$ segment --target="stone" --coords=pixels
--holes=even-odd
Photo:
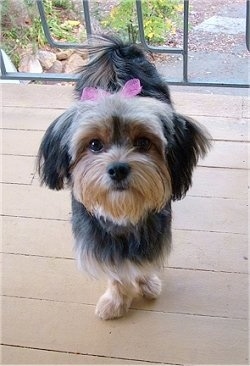
[[[246,21],[245,18],[236,18],[217,16],[213,16],[195,27],[194,26],[194,30],[196,30],[214,33],[235,34],[245,33],[245,25]]]
[[[16,0],[8,0],[5,4],[1,4],[1,9],[2,23],[8,25],[8,26],[17,27],[15,26],[25,27],[29,26],[32,22],[29,12],[28,7],[24,1]]]
[[[38,59],[37,55],[30,54],[26,54],[22,56],[19,66],[18,70],[19,72],[38,73],[42,73],[43,71],[42,67]]]
[[[53,64],[47,71],[47,73],[62,73],[63,69],[63,65],[61,61],[57,60],[53,63]]]
[[[72,49],[68,49],[66,50],[62,50],[56,53],[56,56],[57,60],[62,61],[62,60],[66,60],[73,54],[73,50]]]
[[[42,66],[45,70],[47,70],[52,67],[53,63],[56,61],[56,57],[55,53],[49,51],[43,50],[39,50],[37,54],[37,56]]]
[[[78,72],[85,64],[86,66],[87,61],[82,58],[81,56],[76,53],[73,53],[65,63],[64,68],[64,72],[69,74]]]

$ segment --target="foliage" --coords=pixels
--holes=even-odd
[[[183,2],[179,0],[141,0],[144,24],[144,31],[146,40],[149,42],[158,44],[164,42],[169,35],[176,32],[176,28],[179,22],[180,14],[183,10]],[[101,21],[102,25],[107,28],[114,30],[124,38],[128,38],[129,40],[134,42],[139,41],[138,37],[138,25],[137,20],[135,0],[121,0],[118,5],[114,6],[111,10],[109,15]]]
[[[32,46],[34,50],[38,48],[44,48],[47,44],[46,40],[36,6],[33,0],[24,0],[25,7],[26,7],[29,19],[27,24],[17,25],[15,15],[11,15],[10,8],[10,0],[1,0],[2,27],[1,32],[1,39],[3,47],[16,66],[18,66],[20,59],[20,50]],[[43,0],[45,10],[48,24],[53,38],[59,41],[68,42],[76,42],[78,37],[80,22],[73,11],[72,3],[71,0]]]

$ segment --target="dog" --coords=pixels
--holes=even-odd
[[[72,192],[72,225],[75,242],[76,255],[81,267],[96,279],[104,275],[108,280],[107,290],[100,298],[96,307],[96,314],[104,320],[122,317],[128,310],[134,297],[140,295],[150,299],[156,299],[161,291],[161,283],[158,274],[171,248],[171,201],[182,199],[191,185],[193,169],[210,148],[210,137],[207,131],[195,121],[175,111],[172,103],[168,86],[139,45],[127,44],[113,36],[96,36],[89,49],[93,57],[79,74],[75,89],[78,101],[54,121],[47,130],[41,143],[38,155],[38,167],[41,183],[54,190],[60,190],[68,186]]]

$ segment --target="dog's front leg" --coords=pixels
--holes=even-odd
[[[162,286],[161,285],[161,281],[157,275],[155,274],[149,274],[147,275],[142,277],[138,279],[138,283],[141,295],[148,299],[155,299],[160,295]]]
[[[100,317],[101,319],[106,320],[122,317],[128,310],[130,306],[134,296],[133,292],[133,287],[127,284],[123,284],[115,280],[109,280],[108,287],[105,293],[101,297],[98,302],[96,308],[96,315]]]

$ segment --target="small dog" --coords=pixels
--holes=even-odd
[[[128,310],[134,297],[140,294],[150,299],[156,298],[161,292],[161,282],[157,274],[171,248],[171,201],[183,198],[191,184],[192,172],[200,157],[204,157],[210,146],[208,133],[199,125],[191,119],[176,112],[171,101],[168,87],[139,46],[132,44],[125,44],[117,38],[109,36],[99,36],[97,45],[89,48],[95,54],[89,64],[81,71],[75,88],[79,101],[54,121],[47,130],[41,144],[38,156],[38,168],[42,183],[55,190],[61,190],[67,185],[72,189],[72,223],[77,257],[82,268],[95,278],[105,274],[109,281],[107,290],[96,305],[96,314],[103,319],[111,319],[123,316]]]

